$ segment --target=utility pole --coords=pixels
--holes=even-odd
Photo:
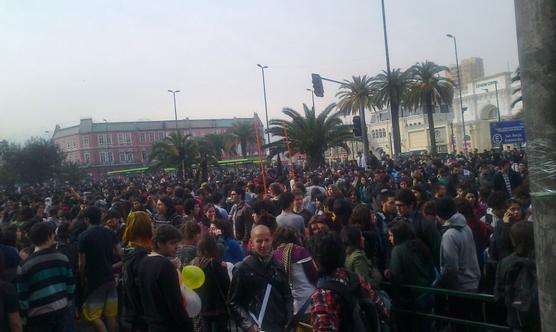
[[[535,233],[535,247],[542,332],[556,332],[556,317],[554,313],[556,306],[556,243],[556,179],[554,168],[556,157],[556,118],[554,114],[554,105],[556,98],[556,46],[556,2],[552,0],[515,0],[515,7],[518,48],[527,141],[530,181]]]
[[[172,93],[173,97],[174,110],[175,116],[175,122],[176,134],[178,134],[178,120],[177,116],[176,99],[176,93],[178,93],[181,91],[179,90],[168,90],[169,93]]]
[[[467,156],[466,132],[464,114],[465,108],[464,110],[462,95],[462,91],[461,76],[460,71],[458,54],[457,41],[455,36],[451,34],[447,34],[446,36],[453,39],[454,43],[455,54],[456,64],[457,75],[460,104],[461,115],[462,121],[462,129],[463,141],[462,139],[464,152]]]
[[[264,70],[268,68],[268,66],[259,64],[256,65],[260,68],[261,68],[262,75],[263,91],[264,98],[265,112],[266,121],[267,133],[268,144],[270,144],[270,134],[268,130],[269,130],[268,113],[267,101],[266,88],[265,78],[265,74]]]
[[[392,102],[393,92],[392,94],[391,75],[391,67],[390,62],[388,41],[385,8],[384,0],[381,0],[381,4],[383,25],[383,29],[385,50],[385,54],[387,71],[387,75],[389,87],[390,104],[392,129],[393,133],[393,142],[394,148],[392,152],[395,157],[401,152],[401,142],[399,122],[399,104],[398,106],[398,110],[396,110]]]

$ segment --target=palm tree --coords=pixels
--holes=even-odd
[[[386,71],[376,76],[372,80],[371,87],[375,94],[374,99],[377,107],[382,109],[390,106],[391,112],[392,130],[393,134],[394,152],[395,156],[401,152],[401,143],[399,121],[399,113],[401,104],[405,101],[410,90],[412,82],[411,74],[408,70],[404,71],[398,68],[391,71],[390,80]]]
[[[192,165],[200,160],[199,147],[197,141],[190,135],[183,136],[179,133],[172,133],[163,140],[152,145],[149,157],[150,161],[153,162],[152,168],[171,167],[176,167],[178,178],[185,178],[186,170],[190,170]]]
[[[289,120],[282,120],[274,119],[270,121],[269,133],[276,137],[281,137],[280,139],[269,144],[266,147],[270,148],[270,157],[280,153],[288,151],[284,128],[287,128],[289,142],[292,154],[298,153],[302,153],[306,155],[309,167],[314,168],[324,164],[324,153],[328,148],[340,147],[350,153],[346,141],[354,139],[350,125],[343,124],[340,118],[342,115],[341,111],[333,112],[337,105],[333,103],[327,107],[317,116],[315,110],[303,104],[304,116],[290,108],[284,108],[281,112],[291,119]]]
[[[231,132],[235,137],[241,148],[241,153],[244,158],[247,154],[247,149],[248,141],[255,141],[255,135],[254,128],[251,122],[241,121],[236,121],[231,129]]]
[[[351,81],[345,81],[345,83],[340,86],[338,93],[335,95],[340,99],[338,103],[338,109],[340,110],[340,114],[346,116],[346,115],[360,113],[360,110],[371,109],[375,108],[374,97],[375,92],[372,87],[372,78],[365,75],[363,76],[353,76]],[[369,149],[369,145],[367,133],[366,121],[365,125],[361,127],[364,152],[365,159],[368,160],[367,156]],[[365,116],[364,114],[360,114],[363,122]]]
[[[431,154],[436,156],[437,152],[433,114],[434,107],[443,104],[452,104],[454,89],[454,83],[449,79],[438,75],[441,72],[450,70],[447,67],[438,65],[433,62],[425,61],[412,66],[409,70],[412,76],[413,81],[408,100],[410,105],[414,107],[423,107],[426,114],[429,128],[429,132],[431,144]]]
[[[202,138],[202,142],[214,156],[218,160],[222,160],[223,152],[229,155],[233,155],[236,153],[235,148],[236,144],[234,138],[231,134],[226,133],[220,134],[216,134],[212,133],[206,135]]]

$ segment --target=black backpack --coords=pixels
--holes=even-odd
[[[509,323],[513,326],[523,326],[534,317],[537,315],[538,307],[538,297],[536,267],[535,263],[532,259],[523,258],[512,264],[507,273],[505,288],[505,302],[507,308],[510,309],[510,319],[515,321]]]
[[[365,332],[381,332],[380,322],[376,305],[368,296],[360,284],[358,275],[349,271],[349,286],[335,279],[320,279],[317,284],[317,288],[331,290],[339,295],[345,303],[342,322],[342,331]]]

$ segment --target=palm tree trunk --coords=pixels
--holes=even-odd
[[[428,123],[430,139],[431,147],[430,155],[435,156],[437,153],[437,149],[435,135],[435,128],[434,123],[433,112],[432,97],[430,93],[427,93],[425,101],[425,107],[427,115],[427,119]]]
[[[400,105],[397,101],[393,103],[392,104],[391,110],[392,132],[394,147],[394,149],[393,154],[397,156],[401,153],[401,139],[400,134],[399,113],[399,109]]]
[[[243,157],[245,158],[247,154],[247,141],[245,139],[241,139],[241,143],[240,141],[242,156]]]

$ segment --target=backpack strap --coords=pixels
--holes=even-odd
[[[294,245],[293,243],[289,243],[284,246],[283,253],[282,262],[284,266],[288,278],[288,282],[291,288],[292,285],[292,281],[291,264],[291,256]]]
[[[340,295],[343,300],[348,304],[348,309],[350,312],[355,309],[357,304],[356,299],[352,292],[354,288],[352,280],[353,280],[353,274],[349,272],[349,281],[350,285],[348,286],[345,285],[340,281],[336,279],[323,279],[319,280],[317,284],[317,288],[325,289],[333,291]],[[356,288],[358,286],[357,282]],[[354,276],[357,278],[357,275]]]

